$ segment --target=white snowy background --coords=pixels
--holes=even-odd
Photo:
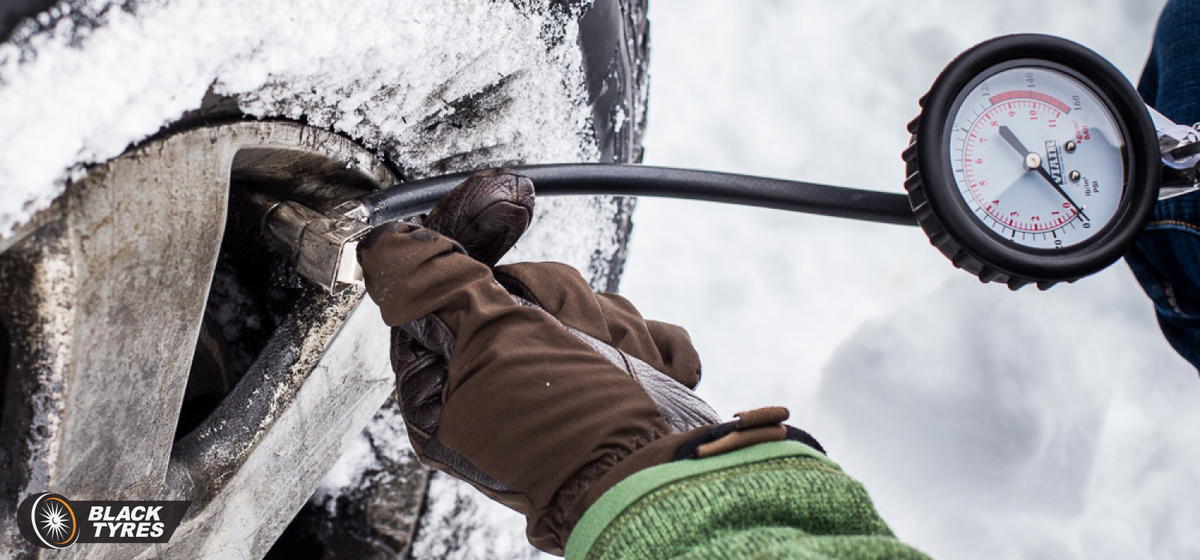
[[[951,266],[916,228],[872,224],[774,211],[642,198],[621,291],[649,316],[687,326],[705,362],[700,392],[724,415],[773,403],[791,407],[792,423],[812,431],[847,472],[862,480],[898,536],[939,559],[1059,559],[1198,558],[1200,548],[1200,376],[1161,339],[1151,308],[1123,261],[1093,277],[1044,292],[983,284]],[[1123,0],[871,2],[652,0],[651,93],[645,163],[757,174],[902,193],[905,125],[917,112],[917,101],[950,58],[981,40],[1010,32],[1044,32],[1071,38],[1102,53],[1135,82],[1147,55],[1161,0]]]

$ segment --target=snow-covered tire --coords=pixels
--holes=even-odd
[[[411,456],[392,408],[379,409],[392,390],[386,331],[360,290],[329,297],[298,278],[287,263],[265,251],[235,211],[239,192],[250,187],[275,189],[317,205],[410,178],[493,165],[555,161],[629,161],[639,157],[645,105],[645,1],[422,0],[337,3],[333,15],[322,0],[301,2],[178,0],[69,0],[52,3],[27,0],[0,8],[0,213],[0,501],[13,510],[30,493],[49,490],[81,500],[188,499],[193,505],[169,545],[76,545],[55,555],[82,558],[262,558],[316,489],[322,488],[278,556],[405,557],[415,538],[426,538],[421,557],[466,558],[491,553],[526,555],[526,549],[471,549],[472,532],[520,541],[519,527],[479,515],[458,526],[425,497],[431,488],[463,504],[462,488],[432,478]],[[630,199],[540,200],[537,221],[513,257],[563,260],[585,271],[597,288],[615,289],[629,231]],[[40,558],[44,553],[20,538],[13,516],[0,516],[0,534],[8,557]]]

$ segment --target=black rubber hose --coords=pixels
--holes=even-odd
[[[511,167],[513,171],[531,177],[539,196],[570,195],[608,195],[669,197],[753,206],[900,225],[916,225],[908,199],[905,195],[855,189],[803,182],[715,172],[621,164],[549,164]],[[370,223],[376,225],[428,212],[442,196],[471,174],[461,173],[403,183],[359,198],[371,212]]]

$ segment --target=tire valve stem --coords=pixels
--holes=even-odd
[[[263,193],[254,192],[246,195],[244,206],[257,219],[262,237],[269,247],[294,262],[300,275],[318,284],[330,294],[337,294],[353,286],[362,286],[362,271],[357,261],[356,253],[357,243],[372,230],[369,225],[352,217],[338,213],[338,208],[324,214],[293,201],[284,201]]]

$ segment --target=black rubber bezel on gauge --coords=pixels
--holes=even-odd
[[[986,281],[983,271],[1015,286],[1035,281],[1045,287],[1057,281],[1070,281],[1101,270],[1119,258],[1134,244],[1152,213],[1157,198],[1161,166],[1154,126],[1139,95],[1125,77],[1104,58],[1077,43],[1051,36],[1024,33],[988,40],[961,54],[944,69],[922,101],[923,108],[915,132],[916,170],[936,224],[920,224],[932,238],[939,227],[966,253],[965,257],[948,254],[961,267],[970,269]],[[982,80],[1014,66],[1039,66],[1061,72],[1092,88],[1113,115],[1126,138],[1126,176],[1122,198],[1112,219],[1098,232],[1082,243],[1061,249],[1042,249],[1023,246],[1003,237],[984,225],[961,198],[952,171],[949,147],[951,132],[947,126],[971,89]],[[964,258],[975,258],[979,263],[959,263]],[[914,209],[925,201],[912,198]]]

